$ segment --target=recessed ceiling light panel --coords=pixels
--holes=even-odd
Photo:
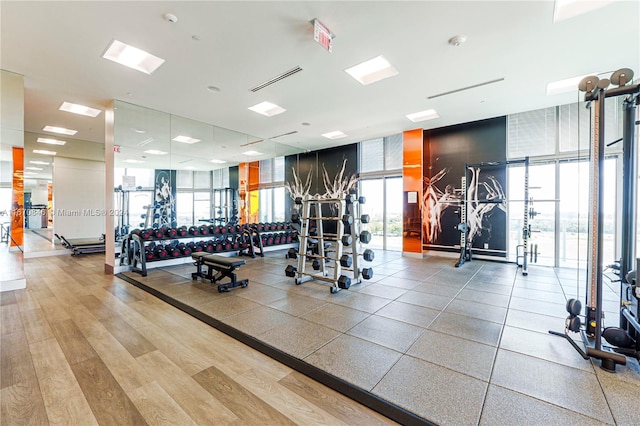
[[[42,143],[54,145],[58,145],[62,146],[66,144],[66,141],[63,141],[50,138],[46,138],[38,137],[37,140],[38,143]]]
[[[140,164],[145,162],[141,160],[131,159],[127,159],[122,162],[133,164]]]
[[[61,134],[70,135],[75,135],[77,132],[77,130],[68,129],[60,127],[46,125],[43,129],[43,131],[44,131]]]
[[[322,134],[323,137],[334,140],[334,139],[338,139],[343,138],[349,136],[344,133],[340,131],[333,131],[331,132],[330,132]]]
[[[275,104],[265,101],[250,107],[248,109],[265,116],[269,117],[280,114],[287,110]]]
[[[244,155],[251,156],[256,156],[263,155],[263,153],[257,151],[251,150],[241,153]]]
[[[434,119],[439,117],[438,113],[433,109],[429,109],[429,110],[420,111],[415,113],[407,114],[406,117],[413,122],[419,122]]]
[[[193,138],[188,136],[180,135],[172,139],[174,141],[188,144],[192,144],[202,141],[199,139]]]
[[[212,163],[217,164],[222,164],[227,162],[223,160],[213,159],[209,161]]]
[[[384,56],[381,55],[374,58],[349,68],[344,71],[346,72],[363,85],[367,85],[399,74],[399,73]]]
[[[32,160],[28,162],[31,164],[44,165],[48,165],[51,163],[40,161],[36,161]]]
[[[146,150],[145,153],[155,155],[165,155],[169,153],[163,151],[157,150]]]
[[[113,61],[120,64],[142,72],[146,74],[151,74],[165,62],[165,60],[135,47],[128,45],[117,40],[114,40],[103,55],[103,58]]]
[[[23,169],[28,170],[42,171],[43,169],[44,168],[34,167],[26,167]]]
[[[57,152],[44,150],[36,150],[38,149],[32,151],[34,152],[32,153],[44,155],[54,156],[58,153]]]
[[[88,107],[83,105],[66,102],[63,102],[59,109],[59,110],[77,114],[86,116],[95,117],[100,114],[101,110],[96,109]]]

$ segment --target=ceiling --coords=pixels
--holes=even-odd
[[[105,110],[114,99],[138,112],[137,118],[158,115],[170,128],[153,139],[169,148],[171,168],[190,163],[198,168],[218,168],[207,160],[218,157],[231,162],[254,160],[240,154],[249,146],[270,156],[318,149],[379,137],[421,127],[427,129],[578,101],[578,92],[546,96],[546,83],[595,72],[610,72],[627,66],[640,75],[640,1],[605,1],[600,9],[555,23],[553,1],[407,1],[329,1],[235,2],[209,1],[153,1],[45,2],[0,1],[1,35],[0,68],[24,75],[25,95],[26,161],[37,157],[30,151],[37,136],[60,137],[41,131],[46,124],[79,130],[57,155],[84,158],[102,150],[81,146],[104,143],[105,112],[94,119],[57,110],[63,100]],[[167,60],[154,74],[146,75],[100,57],[114,38]],[[382,54],[400,71],[398,75],[363,87],[343,70]],[[124,147],[117,159],[144,157],[140,143],[149,137],[143,133],[127,139],[122,132],[116,142]],[[332,54],[314,42],[311,21],[316,17],[335,34]],[[201,142],[190,146],[169,141],[181,125],[207,133]],[[268,118],[247,109],[262,101],[274,102],[288,111]],[[298,66],[302,71],[254,93],[248,89]],[[418,123],[410,122],[404,115],[432,108],[438,111],[439,118]],[[428,97],[498,79],[502,81],[430,99]],[[349,136],[338,140],[325,139],[321,134],[339,129]],[[459,47],[451,46],[447,40],[462,33],[469,39]],[[149,131],[135,120],[121,129]],[[173,24],[163,18],[169,12],[179,19]],[[154,167],[154,162],[147,158],[144,167]],[[206,89],[210,86],[220,88],[216,93]]]

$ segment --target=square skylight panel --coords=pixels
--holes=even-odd
[[[320,136],[322,136],[326,138],[334,140],[334,139],[338,139],[343,138],[348,136],[344,133],[340,131],[333,131],[331,132],[325,133]]]
[[[389,62],[385,57],[381,55],[344,70],[356,80],[363,85],[366,85],[400,74]]]
[[[199,139],[193,138],[188,136],[180,135],[172,139],[174,141],[188,144],[192,144],[202,141]]]
[[[275,104],[265,101],[247,108],[255,112],[268,117],[274,116],[282,113],[287,110]]]
[[[117,40],[114,40],[103,55],[103,58],[113,61],[120,64],[142,72],[146,74],[151,74],[165,62],[165,60],[135,47],[128,45]]]
[[[59,109],[59,110],[77,114],[91,117],[95,117],[100,114],[101,110],[96,109],[88,107],[83,105],[66,102],[63,102]]]
[[[419,122],[434,119],[439,117],[438,113],[433,109],[429,109],[429,110],[420,111],[415,113],[407,114],[406,117],[413,122]]]

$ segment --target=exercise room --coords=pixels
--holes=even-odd
[[[640,342],[638,268],[638,151],[640,115],[640,3],[633,1],[590,2],[560,0],[544,2],[213,2],[2,2],[0,201],[0,416],[2,424],[316,424],[489,425],[640,424]]]

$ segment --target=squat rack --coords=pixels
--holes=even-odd
[[[524,176],[524,209],[522,233],[522,243],[516,247],[516,261],[517,265],[522,267],[522,272],[523,276],[528,276],[528,241],[531,235],[531,228],[529,222],[529,210],[531,200],[529,196],[529,156],[519,160],[511,160],[500,162],[484,162],[472,164],[465,164],[465,174],[461,177],[462,196],[463,200],[460,204],[460,223],[457,228],[460,232],[460,256],[458,262],[454,265],[457,267],[472,259],[472,242],[469,235],[470,228],[469,221],[469,205],[476,204],[503,204],[510,200],[502,198],[479,200],[470,200],[467,176],[470,169],[474,168],[507,166],[511,164],[524,164],[525,171]]]

